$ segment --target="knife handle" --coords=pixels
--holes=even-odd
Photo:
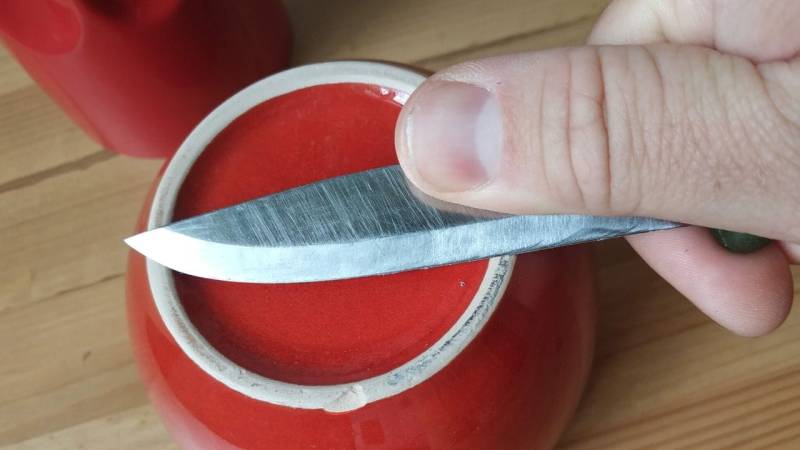
[[[712,236],[716,239],[719,244],[729,251],[738,254],[747,254],[755,252],[763,248],[773,241],[767,238],[762,237],[746,233],[729,231],[720,229],[710,229]]]

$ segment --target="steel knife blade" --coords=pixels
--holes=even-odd
[[[141,233],[126,239],[126,243],[150,259],[173,270],[201,277],[228,281],[266,283],[312,282],[386,274],[469,261],[507,254],[517,254],[681,226],[677,223],[650,218],[571,215],[511,215],[470,208],[433,199],[415,188],[404,176],[399,166],[390,166],[325,180],[252,200]]]

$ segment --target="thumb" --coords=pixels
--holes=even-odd
[[[398,121],[396,138],[399,160],[409,178],[423,190],[441,199],[480,208],[515,213],[583,213],[605,215],[644,215],[708,226],[745,231],[774,238],[800,241],[800,198],[793,186],[800,171],[800,62],[778,62],[755,65],[748,60],[693,46],[657,45],[653,46],[584,47],[497,57],[459,65],[435,74],[410,97]]]

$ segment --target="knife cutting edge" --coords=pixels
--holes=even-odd
[[[400,167],[395,165],[325,180],[245,202],[138,234],[124,240],[129,246],[156,262],[177,271],[200,277],[237,282],[286,283],[332,280],[386,274],[469,261],[507,254],[516,254],[678,227],[682,224],[650,218],[573,215],[509,215],[471,208],[434,199],[417,190],[404,176]]]

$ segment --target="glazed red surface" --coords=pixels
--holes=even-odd
[[[483,329],[458,357],[428,380],[402,393],[349,412],[334,414],[322,411],[286,408],[249,398],[212,379],[183,353],[170,336],[156,310],[146,275],[144,257],[131,252],[127,282],[129,323],[135,354],[152,400],[176,441],[186,448],[223,449],[362,449],[503,450],[552,448],[576,407],[590,367],[594,325],[594,310],[588,261],[582,248],[570,248],[519,256],[504,297]],[[374,146],[366,146],[346,159],[337,153],[324,151],[325,139],[311,133],[287,134],[286,139],[308,140],[308,148],[319,146],[313,165],[299,156],[283,155],[293,163],[268,160],[224,168],[224,155],[217,156],[222,167],[207,161],[208,181],[205,186],[190,184],[183,188],[181,214],[192,214],[191,203],[209,208],[262,193],[249,191],[254,180],[275,179],[260,190],[280,189],[334,172],[360,169],[394,161],[391,154],[374,154]],[[248,346],[248,332],[255,342],[264,339],[256,321],[249,321],[245,311],[234,307],[224,321],[229,328],[240,322],[248,331],[232,338],[237,345]],[[318,128],[322,136],[341,125],[338,112],[352,111],[351,94],[327,105],[332,120]],[[414,285],[417,290],[440,289],[437,280],[417,281],[428,274],[415,271],[398,280]],[[378,104],[392,101],[378,98],[361,116],[364,122],[352,122],[365,130],[377,111],[397,108]],[[288,324],[289,331],[315,349],[328,337],[323,334],[317,339]],[[291,124],[290,115],[264,116],[251,124],[256,132],[278,120]],[[326,297],[338,295],[339,283],[326,283],[306,288]],[[386,312],[383,326],[392,327],[392,320],[416,317],[415,307],[397,318]],[[362,326],[370,333],[380,332],[374,324],[349,321],[354,335]],[[391,142],[390,128],[370,136],[378,142]],[[190,296],[192,288],[200,285],[183,278],[182,295]],[[137,229],[143,229],[150,203],[146,201]],[[192,317],[208,316],[210,310],[196,305]],[[220,199],[207,191],[230,190],[230,198]],[[367,299],[369,295],[345,283],[344,287]],[[443,270],[440,276],[450,284],[453,274]],[[304,103],[316,103],[316,95],[309,95]],[[210,294],[225,286],[210,284]],[[382,313],[365,311],[370,320]],[[318,307],[337,307],[319,300]],[[305,305],[283,306],[288,311]],[[254,149],[254,153],[280,150]],[[386,343],[374,342],[376,348]]]
[[[4,0],[0,2],[0,37],[26,70],[71,117],[94,138],[109,149],[137,156],[167,156],[174,152],[191,129],[216,105],[246,85],[288,64],[291,39],[287,18],[279,0],[239,0],[232,2],[200,0]]]
[[[207,340],[230,359],[248,369],[273,379],[304,384],[334,384],[359,380],[384,373],[413,358],[434,343],[459,318],[474,295],[485,273],[486,261],[387,276],[319,283],[287,284],[252,284],[223,282],[177,274],[175,279],[180,298],[189,316]],[[392,132],[401,106],[394,101],[394,91],[353,83],[306,88],[268,101],[240,116],[213,141],[194,164],[179,193],[174,218],[179,219],[326,178],[396,163]]]

